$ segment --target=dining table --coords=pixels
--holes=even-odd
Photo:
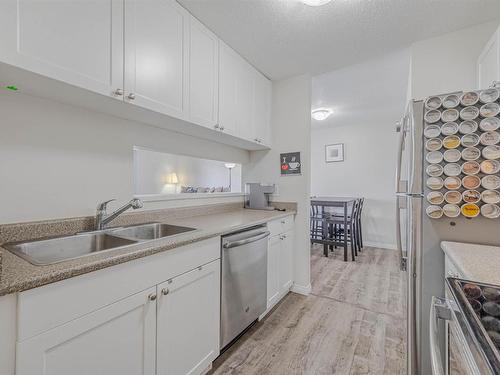
[[[322,207],[322,212],[325,212],[325,208],[333,208],[337,207],[342,209],[343,225],[344,228],[347,228],[348,216],[348,207],[353,204],[359,198],[353,197],[323,196],[311,196],[310,201],[311,206],[318,206]],[[344,260],[347,261],[348,239],[347,232],[343,237],[343,241],[338,241],[334,240],[334,241],[326,239],[328,233],[324,232],[323,239],[310,239],[314,243],[318,243],[323,244],[325,256],[328,257],[328,247],[332,245],[335,246],[342,246],[344,249]],[[322,230],[327,231],[326,225]]]

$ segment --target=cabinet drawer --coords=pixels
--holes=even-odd
[[[220,237],[216,237],[191,244],[125,263],[75,277],[20,293],[18,301],[18,342],[36,335],[134,294],[202,265],[206,264],[220,257]]]
[[[278,219],[268,222],[267,226],[271,234],[270,235],[271,237],[285,232],[293,229],[293,215]]]

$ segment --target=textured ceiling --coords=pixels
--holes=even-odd
[[[304,73],[316,74],[325,72],[381,55],[408,45],[412,42],[491,20],[500,18],[500,0],[334,0],[321,7],[306,6],[298,0],[178,0],[181,4],[257,68],[272,79],[280,79]]]
[[[312,80],[312,94],[311,103],[312,109],[324,107],[332,109],[334,113],[324,121],[311,120],[313,129],[336,127],[366,127],[368,123],[377,128],[393,131],[395,124],[400,118],[405,109],[407,95],[410,54],[410,48],[404,48],[374,59],[319,75],[314,76]]]

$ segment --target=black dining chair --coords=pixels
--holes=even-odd
[[[324,211],[323,206],[317,205],[311,205],[310,214],[310,239],[312,244],[315,239],[319,240],[323,239],[323,235],[325,224],[325,218],[329,215]]]
[[[359,200],[355,200],[351,206],[346,219],[342,214],[335,213],[327,218],[326,219],[328,227],[328,236],[332,241],[330,247],[333,251],[337,244],[348,242],[351,248],[351,256],[353,261],[355,261],[355,257],[358,253],[358,246],[359,246],[356,234],[356,217],[359,205]],[[344,245],[344,259],[346,262],[348,257],[347,252],[347,247]]]
[[[358,246],[358,251],[361,252],[363,248],[362,227],[362,214],[364,202],[364,198],[360,198],[358,207],[356,215],[355,225],[355,229]]]

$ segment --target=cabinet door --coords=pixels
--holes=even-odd
[[[280,293],[285,293],[289,291],[292,285],[293,273],[293,232],[289,231],[281,236],[280,256],[279,265],[279,277]]]
[[[280,286],[279,267],[281,248],[281,238],[279,235],[273,237],[269,239],[268,253],[267,278],[267,308],[269,308],[275,304],[278,300],[280,291]]]
[[[270,146],[271,142],[271,126],[270,128],[271,116],[272,86],[271,81],[258,72],[255,73],[255,84],[254,103],[253,116],[254,140],[257,142],[265,145]]]
[[[237,109],[237,136],[252,141],[255,139],[254,119],[253,115],[255,108],[254,102],[255,84],[255,76],[256,72],[254,68],[239,56],[238,63],[237,91],[236,95],[237,99],[236,111]]]
[[[0,33],[2,41],[0,45],[0,61],[61,81],[99,93],[114,96],[115,90],[123,88],[123,0],[58,1],[44,0],[39,1],[27,0],[1,0],[0,5]],[[123,96],[117,96],[120,100]]]
[[[125,100],[148,109],[182,119],[187,118],[188,88],[188,53],[189,13],[173,0],[125,0]]]
[[[220,259],[172,279],[158,286],[157,325],[157,375],[164,375],[201,374],[219,354],[220,300]]]
[[[32,375],[39,374],[62,375],[74,374],[85,375],[107,375],[111,374],[132,375],[155,375],[156,305],[149,297],[155,293],[156,288],[151,288],[114,303],[63,325],[17,344],[16,367],[16,375]]]
[[[484,89],[490,87],[494,81],[500,81],[500,27],[488,42],[482,52],[478,59],[478,89]]]
[[[229,47],[221,41],[219,43],[219,124],[215,127],[231,134],[237,134],[238,109],[238,93],[240,69],[240,57]]]
[[[218,38],[202,24],[193,17],[190,17],[189,49],[189,54],[190,58],[189,63],[189,102],[190,120],[197,124],[212,128],[218,123],[218,90],[219,56]]]

